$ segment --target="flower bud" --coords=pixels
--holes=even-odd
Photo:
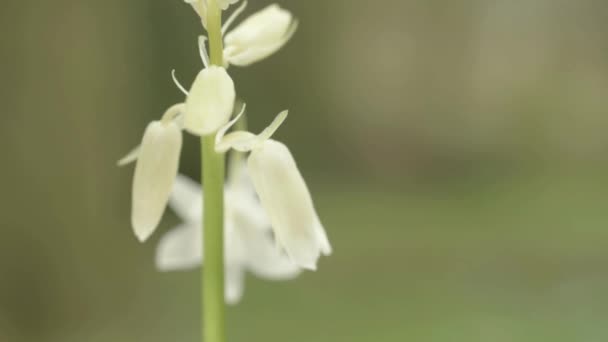
[[[259,61],[278,51],[291,37],[294,34],[297,27],[297,23],[290,12],[281,8],[277,5],[273,4],[258,12],[252,15],[225,36],[225,42],[224,57],[229,64],[240,66],[246,66]]]
[[[193,134],[200,135],[206,135],[214,133],[221,127],[228,122],[232,113],[235,99],[235,90],[233,81],[223,67],[214,66],[210,66],[199,73],[193,83],[187,97],[185,105],[184,128]]]
[[[270,219],[278,245],[282,247],[290,258],[298,265],[303,268],[314,270],[320,254],[328,255],[332,252],[328,239],[315,211],[309,191],[288,148],[282,143],[272,140],[268,140],[259,146],[253,149],[248,159],[248,167],[252,180],[261,202]]]
[[[167,122],[153,121],[146,128],[138,155],[133,181],[132,196],[132,215],[131,220],[134,231],[139,240],[143,242],[153,233],[159,223],[171,192],[172,186],[177,173],[182,142],[181,130],[175,122]]]

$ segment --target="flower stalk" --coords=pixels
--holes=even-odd
[[[244,67],[263,60],[283,47],[295,33],[298,22],[291,13],[273,4],[255,13],[231,30],[230,26],[246,7],[247,1],[243,0],[222,26],[222,11],[240,0],[183,0],[194,8],[207,32],[207,36],[198,36],[199,51],[204,68],[199,72],[189,88],[184,87],[172,71],[173,80],[186,97],[184,101],[169,108],[160,120],[154,120],[148,124],[140,144],[117,163],[121,166],[136,162],[133,179],[131,219],[133,231],[141,242],[147,240],[159,225],[167,203],[184,222],[163,236],[158,245],[156,256],[157,268],[162,271],[182,270],[204,265],[201,272],[202,342],[226,342],[225,303],[235,304],[243,297],[245,273],[271,280],[285,280],[294,278],[304,270],[316,270],[319,256],[331,254],[331,246],[314,207],[310,193],[291,153],[285,144],[270,138],[287,117],[287,111],[282,111],[269,126],[257,135],[247,131],[243,103],[234,120],[236,92],[233,80],[226,70],[229,66]],[[201,137],[201,172],[202,186],[177,173],[183,132]],[[225,153],[232,149],[229,174],[225,175]]]
[[[217,153],[214,149],[216,133],[201,137],[201,176],[203,187],[204,198],[202,211],[205,213],[203,221],[203,259],[206,265],[201,270],[202,302],[202,337],[204,342],[226,342],[225,327],[224,276],[224,179],[225,157],[223,153]],[[210,61],[212,65],[223,66],[223,47],[221,27],[221,10],[216,0],[207,0],[207,28],[209,39]]]

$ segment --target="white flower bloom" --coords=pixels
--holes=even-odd
[[[235,90],[233,81],[223,67],[214,66],[210,66],[199,72],[191,87],[186,99],[184,119],[184,128],[194,135],[206,135],[214,133],[221,127],[228,122],[232,113],[235,100]]]
[[[283,248],[289,257],[300,267],[315,270],[317,261],[321,254],[326,255],[331,254],[331,247],[324,229],[321,224],[313,205],[310,193],[289,149],[283,144],[269,138],[286,118],[286,111],[279,114],[270,126],[257,136],[247,132],[235,132],[225,135],[227,130],[239,117],[229,123],[219,131],[216,137],[216,149],[219,153],[231,148],[241,151],[251,151],[248,161],[248,169],[257,193],[264,208],[270,219],[278,245]]]
[[[275,242],[271,235],[270,223],[254,194],[249,182],[245,177],[235,181],[230,180],[226,186],[225,229],[225,301],[231,304],[237,303],[242,296],[244,288],[244,275],[247,270],[259,277],[276,280],[292,279],[300,273],[300,269],[276,248]],[[157,268],[164,271],[191,269],[200,265],[202,261],[202,193],[200,185],[184,176],[178,175],[169,202],[171,207],[184,222],[163,236],[157,248],[156,259]]]
[[[319,220],[313,205],[310,193],[304,181],[288,148],[282,143],[272,140],[267,140],[257,148],[253,150],[248,160],[248,166],[254,185],[262,203],[270,217],[279,245],[283,246],[292,259],[301,267],[314,270],[318,259],[321,253],[327,255],[331,253],[331,248],[324,229]]]
[[[287,43],[296,31],[298,23],[290,12],[281,8],[277,4],[273,4],[250,16],[229,33],[225,35],[224,42],[224,57],[226,65],[231,64],[238,66],[247,66],[263,59],[269,56],[277,51]],[[222,30],[224,33],[234,20],[243,10],[246,3],[245,1],[242,6],[234,12],[232,16],[227,20]]]

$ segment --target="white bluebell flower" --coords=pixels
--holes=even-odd
[[[227,32],[229,27],[236,18],[244,9],[247,2],[245,1],[233,14],[226,22],[222,30],[225,34],[224,39],[224,61],[226,65],[247,66],[259,61],[273,54],[283,47],[291,38],[295,32],[298,26],[298,21],[294,19],[292,13],[282,8],[276,4],[272,4],[250,16],[229,32]]]
[[[300,268],[278,249],[272,235],[271,224],[254,192],[247,175],[244,171],[238,179],[229,179],[225,189],[225,226],[224,230],[225,274],[225,301],[233,305],[241,299],[244,289],[244,276],[247,271],[263,279],[284,280],[295,278],[300,272]],[[202,233],[202,219],[204,214],[202,210],[203,194],[199,184],[184,176],[178,175],[169,200],[169,205],[183,222],[164,235],[161,239],[157,248],[156,257],[157,268],[162,271],[186,270],[200,266],[203,262]]]
[[[143,242],[154,232],[164,212],[174,180],[177,174],[182,142],[182,134],[179,119],[183,112],[184,104],[176,104],[167,110],[160,121],[153,121],[149,123],[144,133],[141,144],[118,162],[121,166],[136,161],[135,171],[133,179],[132,192],[132,204],[131,221],[134,232],[138,239]]]
[[[226,134],[227,130],[238,120],[239,116],[221,129],[216,136],[216,152],[224,152],[231,148],[243,152],[250,152],[248,159],[248,171],[261,202],[262,206],[269,217],[278,245],[298,266],[315,271],[319,255],[330,255],[332,250],[328,238],[315,210],[310,193],[290,151],[283,143],[270,139],[272,135],[285,119],[288,111],[283,111],[260,135],[255,135],[249,132],[239,131]]]

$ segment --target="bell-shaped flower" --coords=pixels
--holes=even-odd
[[[237,303],[242,296],[244,289],[244,276],[247,270],[258,277],[274,280],[284,280],[294,278],[300,273],[300,269],[285,255],[277,249],[271,233],[270,223],[261,206],[245,173],[236,179],[229,179],[225,191],[225,266],[225,301],[231,304]],[[169,200],[169,205],[183,222],[162,237],[157,248],[156,259],[157,268],[163,271],[184,270],[197,267],[203,262],[202,237],[202,193],[200,185],[184,176],[178,175]]]
[[[257,136],[249,132],[239,131],[226,134],[231,125],[235,123],[238,117],[219,131],[216,137],[216,151],[224,152],[231,148],[243,152],[251,152],[248,158],[248,170],[257,193],[264,208],[270,219],[277,243],[298,266],[315,271],[317,262],[321,254],[326,255],[331,254],[331,247],[327,236],[314,208],[310,193],[289,149],[284,144],[269,138],[287,117],[287,111],[280,113],[270,126]]]
[[[186,130],[193,134],[201,136],[215,133],[217,130],[228,122],[232,113],[235,100],[235,89],[233,81],[223,67],[213,66],[209,66],[199,72],[187,94],[183,123]]]
[[[177,104],[168,109],[161,120],[149,123],[144,133],[141,144],[118,162],[120,166],[136,161],[135,171],[133,179],[132,192],[132,204],[131,221],[134,232],[138,239],[143,242],[151,235],[158,225],[163,214],[177,173],[182,143],[182,134],[179,119],[184,107],[183,104]]]
[[[134,233],[141,242],[145,241],[154,231],[158,225],[163,214],[177,173],[182,143],[181,122],[184,105],[180,103],[172,106],[167,110],[160,121],[151,121],[145,130],[141,143],[118,162],[119,167],[136,161],[136,164],[132,187],[132,203],[131,220]]]
[[[247,66],[263,59],[274,53],[284,46],[290,39],[297,29],[298,23],[293,17],[292,13],[280,7],[276,4],[272,4],[255,13],[246,19],[235,28],[225,35],[224,40],[224,58],[226,65]],[[247,3],[246,0],[229,18],[222,29],[225,34],[229,27],[236,18],[244,9]]]

